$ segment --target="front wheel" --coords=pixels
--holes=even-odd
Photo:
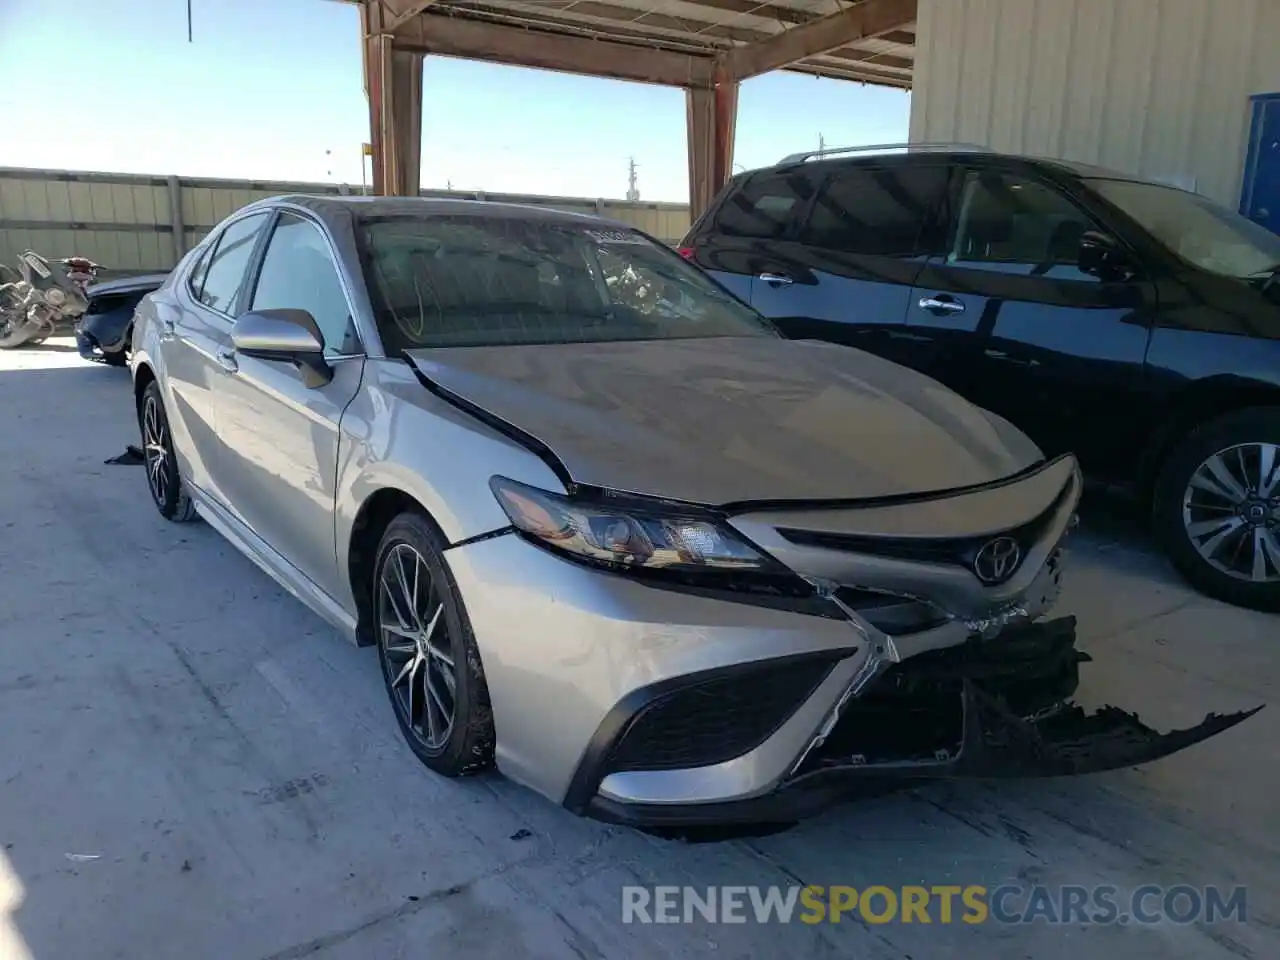
[[[1153,515],[1156,531],[1174,565],[1192,585],[1208,595],[1241,606],[1280,612],[1280,408],[1247,408],[1228,414],[1199,427],[1178,444],[1163,465],[1156,486]]]
[[[494,726],[482,664],[464,605],[444,558],[439,536],[424,516],[408,511],[395,518],[384,533],[378,549],[371,589],[375,632],[384,679],[399,726],[410,748],[425,765],[444,776],[455,777],[481,769],[493,762]]]

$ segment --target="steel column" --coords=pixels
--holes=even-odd
[[[690,203],[690,217],[695,220],[708,207],[711,201],[731,175],[739,84],[718,73],[711,88],[686,87],[687,127]]]
[[[369,103],[373,174],[372,187],[375,195],[392,196],[417,195],[420,187],[422,87],[422,54],[394,49],[391,35],[379,32],[382,13],[380,7],[361,5],[361,18],[364,37],[363,64],[366,95]]]

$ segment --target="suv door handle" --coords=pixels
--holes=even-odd
[[[965,305],[961,302],[952,298],[942,299],[936,296],[921,298],[918,304],[920,308],[938,315],[946,313],[961,313],[965,311]]]
[[[223,370],[229,373],[234,373],[238,371],[238,362],[234,350],[220,349],[216,353],[217,362]]]
[[[758,275],[757,279],[771,284],[775,286],[782,286],[794,284],[794,280],[790,277],[779,274],[765,272]]]

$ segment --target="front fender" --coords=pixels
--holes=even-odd
[[[381,490],[397,490],[423,505],[450,545],[510,525],[488,485],[495,473],[554,492],[565,488],[548,465],[527,448],[425,389],[407,364],[397,359],[368,360],[361,389],[343,414],[335,500],[335,536],[339,570],[349,569],[352,535],[363,507]],[[355,600],[350,594],[341,599],[352,606]]]

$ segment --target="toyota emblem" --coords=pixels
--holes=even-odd
[[[1017,541],[1010,537],[998,537],[984,544],[973,559],[973,570],[979,580],[988,585],[997,585],[1009,579],[1017,569],[1022,559],[1022,551]]]

